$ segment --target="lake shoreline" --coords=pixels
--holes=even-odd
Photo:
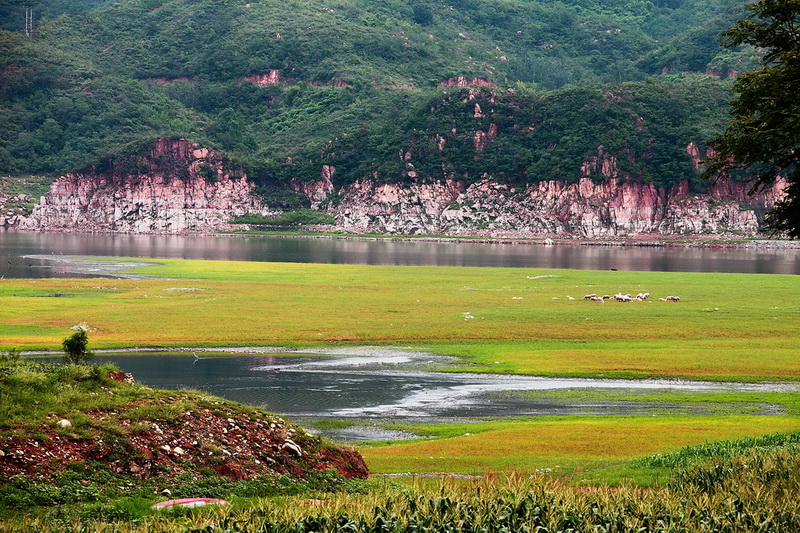
[[[795,240],[762,238],[758,239],[746,238],[739,239],[722,237],[714,238],[691,236],[668,238],[657,236],[643,236],[636,238],[612,238],[607,240],[576,238],[533,238],[466,236],[433,235],[347,234],[305,232],[268,232],[247,231],[243,232],[216,233],[212,236],[235,238],[240,237],[297,238],[331,240],[374,241],[403,242],[512,245],[545,246],[630,247],[736,249],[800,249],[800,241]]]
[[[340,233],[328,227],[319,227],[313,226],[307,231],[258,231],[254,230],[182,233],[177,234],[163,233],[134,233],[107,231],[32,231],[13,228],[0,228],[2,232],[41,234],[90,235],[167,236],[240,238],[245,237],[282,238],[295,238],[329,240],[439,243],[553,246],[626,247],[736,249],[800,249],[800,240],[745,237],[689,235],[641,235],[634,237],[586,238],[574,236],[569,237],[547,236],[537,237],[507,236],[457,235],[408,235]]]

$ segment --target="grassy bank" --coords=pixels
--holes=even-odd
[[[133,280],[85,279],[3,280],[0,284],[0,346],[42,349],[56,347],[72,325],[88,322],[93,347],[246,345],[250,344],[379,343],[415,345],[441,353],[466,357],[461,370],[576,376],[633,377],[671,376],[748,381],[800,378],[795,349],[800,339],[800,309],[794,296],[800,288],[798,276],[766,275],[428,267],[397,267],[205,261],[159,260],[158,265],[137,269],[137,273],[162,279]],[[584,294],[616,294],[648,292],[653,296],[645,302],[583,301]],[[681,302],[658,301],[669,295],[681,296]]]
[[[589,417],[545,417],[524,421],[498,421],[461,424],[415,425],[402,427],[414,433],[439,437],[434,440],[404,443],[361,449],[373,472],[400,473],[455,472],[465,474],[481,474],[485,472],[520,472],[533,473],[547,469],[574,482],[584,480],[620,481],[626,479],[649,484],[661,473],[656,470],[644,470],[631,466],[631,460],[642,455],[671,453],[683,447],[721,440],[800,430],[800,421],[796,417],[732,416],[593,416]]]
[[[230,494],[258,496],[304,492],[316,488],[320,489],[343,488],[346,479],[363,479],[368,473],[360,455],[352,449],[335,446],[274,414],[195,391],[160,391],[135,383],[131,377],[110,366],[8,362],[0,360],[0,517],[47,506],[65,506],[116,500],[157,500],[171,497],[224,497]]]

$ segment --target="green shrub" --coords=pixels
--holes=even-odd
[[[93,484],[84,485],[78,482],[70,481],[59,486],[44,484],[31,484],[23,479],[18,478],[0,486],[0,510],[5,509],[21,510],[33,507],[82,502],[97,501],[101,494],[100,488]]]
[[[21,357],[21,350],[17,348],[10,348],[4,353],[0,353],[0,363],[15,363],[19,361]]]
[[[152,512],[152,501],[146,499],[141,497],[125,497],[109,502],[98,503],[87,505],[81,508],[79,515],[83,520],[100,520],[110,522],[129,522],[140,518]]]
[[[87,333],[81,329],[63,340],[62,347],[65,354],[64,359],[65,362],[77,365],[85,364],[95,355],[87,349],[89,340]]]
[[[332,216],[312,209],[297,209],[299,210],[285,212],[279,215],[271,216],[267,216],[255,214],[249,214],[234,218],[231,222],[235,224],[244,224],[259,225],[275,227],[294,227],[307,225],[326,224],[334,224],[335,222]]]

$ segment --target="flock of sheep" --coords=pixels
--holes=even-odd
[[[640,293],[633,297],[629,294],[624,294],[618,293],[612,296],[608,295],[599,296],[596,294],[588,294],[582,299],[604,303],[606,299],[613,299],[620,302],[645,301],[650,297],[650,293],[644,292],[646,293]],[[681,301],[679,296],[668,296],[665,298],[659,298],[660,301],[675,302]]]

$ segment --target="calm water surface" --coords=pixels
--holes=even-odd
[[[76,273],[42,259],[26,257],[33,255],[82,255],[150,258],[164,258],[346,264],[555,268],[652,271],[719,272],[800,274],[800,250],[725,250],[690,248],[616,247],[569,245],[554,246],[412,241],[321,239],[282,237],[175,236],[33,233],[0,230],[0,277],[75,277]]]
[[[138,353],[122,355],[97,355],[96,362],[112,362],[148,386],[167,389],[193,388],[246,404],[262,407],[300,421],[311,419],[341,419],[355,421],[357,427],[342,434],[326,433],[331,437],[352,440],[375,439],[374,423],[393,420],[462,421],[483,417],[640,414],[662,412],[700,414],[706,406],[672,406],[659,403],[583,400],[578,396],[560,398],[538,394],[550,391],[573,391],[585,389],[623,391],[649,390],[707,392],[734,391],[800,391],[800,384],[754,384],[651,380],[558,379],[527,376],[441,373],[434,371],[447,365],[451,359],[436,355],[379,347],[341,347],[322,350],[318,353],[270,353],[269,348],[253,355],[211,354],[201,351],[198,358],[190,353]],[[764,406],[764,414],[772,414],[768,406]],[[378,433],[380,438],[398,438]]]

